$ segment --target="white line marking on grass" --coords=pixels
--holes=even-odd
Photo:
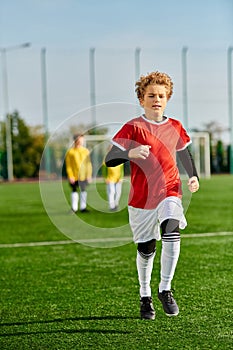
[[[54,241],[31,242],[23,243],[1,244],[0,243],[0,248],[11,248],[26,247],[47,246],[57,245],[78,244],[98,243],[111,242],[119,242],[123,241],[130,242],[132,239],[132,237],[123,237],[119,238],[119,237],[114,238],[92,239],[81,239],[77,242],[72,240]],[[194,238],[207,237],[228,236],[232,236],[233,232],[213,232],[211,233],[201,233],[187,234],[183,234],[182,233],[181,238]]]
[[[190,238],[203,237],[207,237],[224,236],[229,236],[233,235],[233,232],[213,232],[209,233],[201,233],[197,234],[199,233],[187,234],[181,234],[181,238]]]
[[[0,248],[10,248],[27,247],[43,246],[58,245],[72,244],[77,243],[74,241],[65,240],[63,241],[50,241],[34,242],[22,243],[4,244],[0,244]]]
[[[133,238],[129,237],[125,237],[119,238],[113,238],[93,239],[81,239],[77,241],[70,240],[58,241],[50,241],[34,242],[20,243],[4,244],[0,244],[0,248],[9,248],[28,247],[42,246],[61,245],[82,243],[84,244],[91,243],[106,242],[129,241]]]

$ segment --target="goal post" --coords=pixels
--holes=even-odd
[[[209,133],[207,132],[193,132],[192,131],[191,136],[192,143],[190,147],[198,173],[200,177],[209,178],[211,177],[210,156],[210,140]]]

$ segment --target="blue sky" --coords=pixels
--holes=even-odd
[[[0,0],[0,47],[8,47],[25,42],[31,42],[31,48],[12,51],[7,54],[9,89],[9,99],[10,111],[17,109],[25,120],[31,125],[42,124],[40,53],[41,47],[46,47],[48,96],[49,127],[52,131],[70,116],[90,106],[89,69],[89,47],[96,47],[96,104],[123,103],[135,103],[134,86],[135,79],[134,66],[134,51],[136,47],[141,47],[141,75],[156,69],[165,71],[172,76],[175,86],[175,93],[169,104],[168,113],[182,120],[182,84],[180,54],[183,46],[188,46],[188,92],[190,127],[203,127],[203,123],[214,120],[227,127],[228,123],[226,61],[228,47],[233,45],[233,0],[198,0],[194,1],[178,0],[159,1],[155,0],[29,0]],[[0,84],[0,116],[4,115],[2,91]],[[98,122],[106,122],[110,116],[105,116],[101,109],[102,119],[98,116]],[[84,116],[80,113],[80,123]],[[121,115],[119,121],[125,118]]]
[[[201,47],[225,47],[232,40],[233,24],[233,0],[198,0],[194,1],[178,0],[168,0],[164,2],[155,0],[98,0],[0,0],[0,41],[2,46],[12,45],[21,41],[31,41],[35,46],[70,47],[75,47],[87,48],[91,46],[105,47],[133,47],[137,46],[152,47],[160,45],[164,47],[173,47],[190,43],[194,46]]]

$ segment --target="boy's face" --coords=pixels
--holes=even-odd
[[[78,147],[83,145],[84,143],[84,137],[83,136],[79,136],[75,141],[74,145],[75,143],[75,147]]]
[[[167,94],[166,87],[163,85],[148,85],[145,92],[144,97],[144,98],[140,100],[140,105],[144,108],[146,116],[148,117],[155,118],[160,118],[162,117],[167,104]]]

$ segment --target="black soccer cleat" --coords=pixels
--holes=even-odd
[[[179,314],[179,309],[174,298],[171,290],[165,291],[167,290],[163,290],[160,294],[160,292],[158,292],[158,297],[161,302],[163,306],[163,308],[167,316],[175,316]]]
[[[141,319],[149,319],[154,320],[155,318],[155,311],[153,306],[152,299],[151,297],[142,297],[140,300],[140,311]]]
[[[79,211],[82,213],[89,213],[90,211],[86,208],[82,209]]]

